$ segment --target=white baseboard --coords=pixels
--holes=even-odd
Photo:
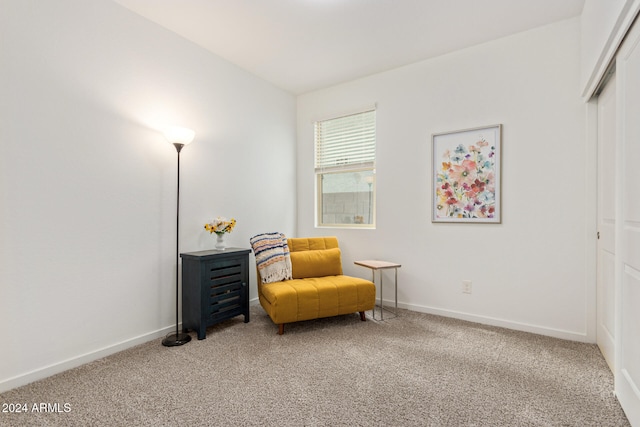
[[[473,314],[451,310],[419,305],[402,303],[398,302],[398,307],[414,311],[437,315],[445,317],[449,317],[472,322],[526,332],[568,340],[587,343],[594,343],[588,338],[586,333],[576,332],[550,328],[519,322],[486,316]],[[392,308],[396,302],[385,300],[384,305]]]
[[[99,359],[149,341],[163,337],[175,329],[175,325],[145,334],[87,353],[38,369],[4,380],[0,381],[0,393],[34,382]],[[159,341],[158,345],[162,345]]]

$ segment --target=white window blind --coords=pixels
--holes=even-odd
[[[375,109],[359,113],[322,121],[315,122],[315,139],[316,143],[315,164],[316,173],[330,172],[344,170],[351,170],[355,168],[374,168],[376,131],[375,126]]]

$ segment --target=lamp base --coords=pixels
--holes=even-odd
[[[169,347],[176,346],[180,346],[185,344],[191,341],[191,336],[186,333],[174,333],[166,336],[162,341],[162,345]]]

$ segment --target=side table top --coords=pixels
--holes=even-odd
[[[401,267],[401,264],[390,262],[378,260],[361,260],[359,261],[354,261],[354,264],[369,268],[376,270],[378,269],[397,268]]]
[[[214,256],[234,254],[238,255],[246,253],[247,254],[251,252],[251,249],[239,248],[227,248],[223,250],[208,250],[192,252],[180,253],[180,258],[202,258]]]

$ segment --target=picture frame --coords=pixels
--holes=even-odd
[[[432,134],[432,222],[467,223],[502,223],[501,203],[501,146],[502,124]]]

